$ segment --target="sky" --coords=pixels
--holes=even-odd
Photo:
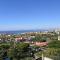
[[[16,30],[31,29],[37,29],[46,28],[44,29],[49,28],[53,28],[57,27],[60,28],[60,0],[0,0],[0,28],[1,32],[3,30]]]

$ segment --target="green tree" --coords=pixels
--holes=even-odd
[[[26,53],[28,50],[29,44],[25,43],[17,43],[15,48],[9,50],[8,56],[9,54],[11,58],[12,57],[16,59],[16,60],[20,60],[22,58],[26,57]]]

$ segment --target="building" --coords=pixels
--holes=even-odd
[[[44,60],[53,60],[53,59],[46,57],[44,57]]]
[[[33,42],[33,45],[40,46],[47,46],[48,44],[48,42]]]
[[[58,40],[60,41],[60,36],[58,36]]]

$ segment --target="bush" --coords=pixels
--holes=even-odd
[[[60,48],[60,41],[52,41],[48,44],[48,48]]]

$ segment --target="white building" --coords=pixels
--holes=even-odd
[[[58,36],[58,40],[60,41],[60,36]]]
[[[46,57],[44,57],[44,60],[53,60],[53,59]]]

